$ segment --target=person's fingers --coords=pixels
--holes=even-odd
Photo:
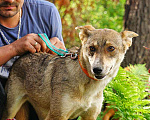
[[[47,47],[44,41],[36,34],[34,34],[34,40],[40,44],[41,48],[39,48],[43,51],[41,52],[46,52],[47,48]]]
[[[58,55],[56,53],[51,50],[47,53],[49,53],[54,55]]]
[[[46,51],[46,47],[47,49],[46,45],[42,39],[41,40],[37,34],[30,33],[32,34],[27,34],[27,35],[15,41],[11,44],[14,49],[16,53],[16,55],[21,55],[28,51],[32,53],[39,52],[40,52],[42,48],[43,51]]]
[[[56,48],[56,45],[59,39],[56,37],[54,37],[50,39],[51,44],[55,46]]]
[[[59,44],[59,48],[65,50],[66,50],[66,48],[62,42],[60,40]]]
[[[49,53],[51,51],[47,46],[46,53]]]
[[[28,51],[32,53],[35,53],[36,52],[36,48],[34,48],[34,46],[29,42],[25,42],[24,47],[24,51]]]
[[[23,38],[22,39],[24,40],[24,44],[26,44],[24,47],[26,52],[27,51],[34,53],[35,52],[40,52],[40,51],[49,53],[53,54],[57,54],[55,53],[48,48],[45,43],[37,34],[32,33],[27,35]],[[54,37],[50,39],[51,43],[56,47],[59,49],[67,50],[66,49],[64,45],[57,37]],[[21,43],[21,40],[20,41]]]
[[[38,42],[34,41],[31,43],[32,45],[36,50],[36,52],[40,52],[41,50],[41,46]]]
[[[66,50],[65,46],[64,45],[57,37],[54,37],[50,39],[51,43],[56,47],[60,49]]]

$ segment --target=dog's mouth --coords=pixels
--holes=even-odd
[[[104,75],[95,75],[95,78],[98,79],[102,79],[106,76]]]
[[[113,68],[112,66],[107,74],[105,74],[99,73],[101,74],[94,73],[95,78],[98,79],[102,79],[106,77],[112,69]]]

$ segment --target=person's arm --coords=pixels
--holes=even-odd
[[[56,37],[63,43],[64,43],[62,35],[62,25],[60,15],[56,7],[54,6],[52,7],[51,8],[50,20],[49,22],[50,24],[49,25],[50,31],[49,29],[51,37],[50,35],[49,37],[51,38]]]
[[[60,15],[56,7],[54,6],[52,7],[51,5],[51,14],[49,14],[50,16],[50,23],[49,21],[50,25],[49,23],[50,27],[49,25],[50,30],[48,31],[50,31],[50,35],[49,37],[52,44],[56,47],[60,49],[66,50],[66,47],[65,47],[62,35],[62,25]],[[55,53],[48,49],[47,50],[48,53],[55,54]]]
[[[44,52],[46,52],[47,48],[47,47],[43,40],[36,34],[29,34],[17,40],[9,45],[8,45],[1,47],[0,48],[0,66],[2,65],[12,58],[12,57],[17,56],[23,55],[24,53],[29,52],[33,53],[41,51]],[[37,45],[36,43],[37,41]]]
[[[9,45],[5,45],[7,46],[0,47],[0,66],[7,62],[9,60],[13,57],[16,56],[16,53],[14,49],[11,44]]]
[[[24,53],[29,52],[33,53],[42,51],[43,52],[51,53],[52,54],[56,54],[54,53],[48,48],[43,40],[36,34],[32,34],[34,33],[30,34],[29,34],[17,40],[9,45],[8,45],[1,47],[0,48],[0,66],[4,64],[12,58],[12,57],[17,56],[23,55]],[[51,42],[55,47],[66,50],[64,45],[57,37],[54,37],[50,39]],[[34,44],[37,42],[37,45]]]

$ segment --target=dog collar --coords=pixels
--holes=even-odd
[[[88,72],[82,65],[79,59],[79,54],[78,57],[79,64],[82,70],[87,76],[88,77],[96,81],[98,81],[98,80],[90,76]]]

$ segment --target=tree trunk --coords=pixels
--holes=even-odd
[[[125,67],[130,64],[136,64],[140,63],[141,64],[145,63],[147,68],[150,68],[150,51],[143,48],[143,46],[150,47],[150,0],[127,0],[126,3],[125,8],[124,25],[124,29],[127,30],[133,31],[139,34],[139,36],[138,37],[133,39],[133,43],[129,50],[128,50],[125,58],[122,64],[123,67]]]

